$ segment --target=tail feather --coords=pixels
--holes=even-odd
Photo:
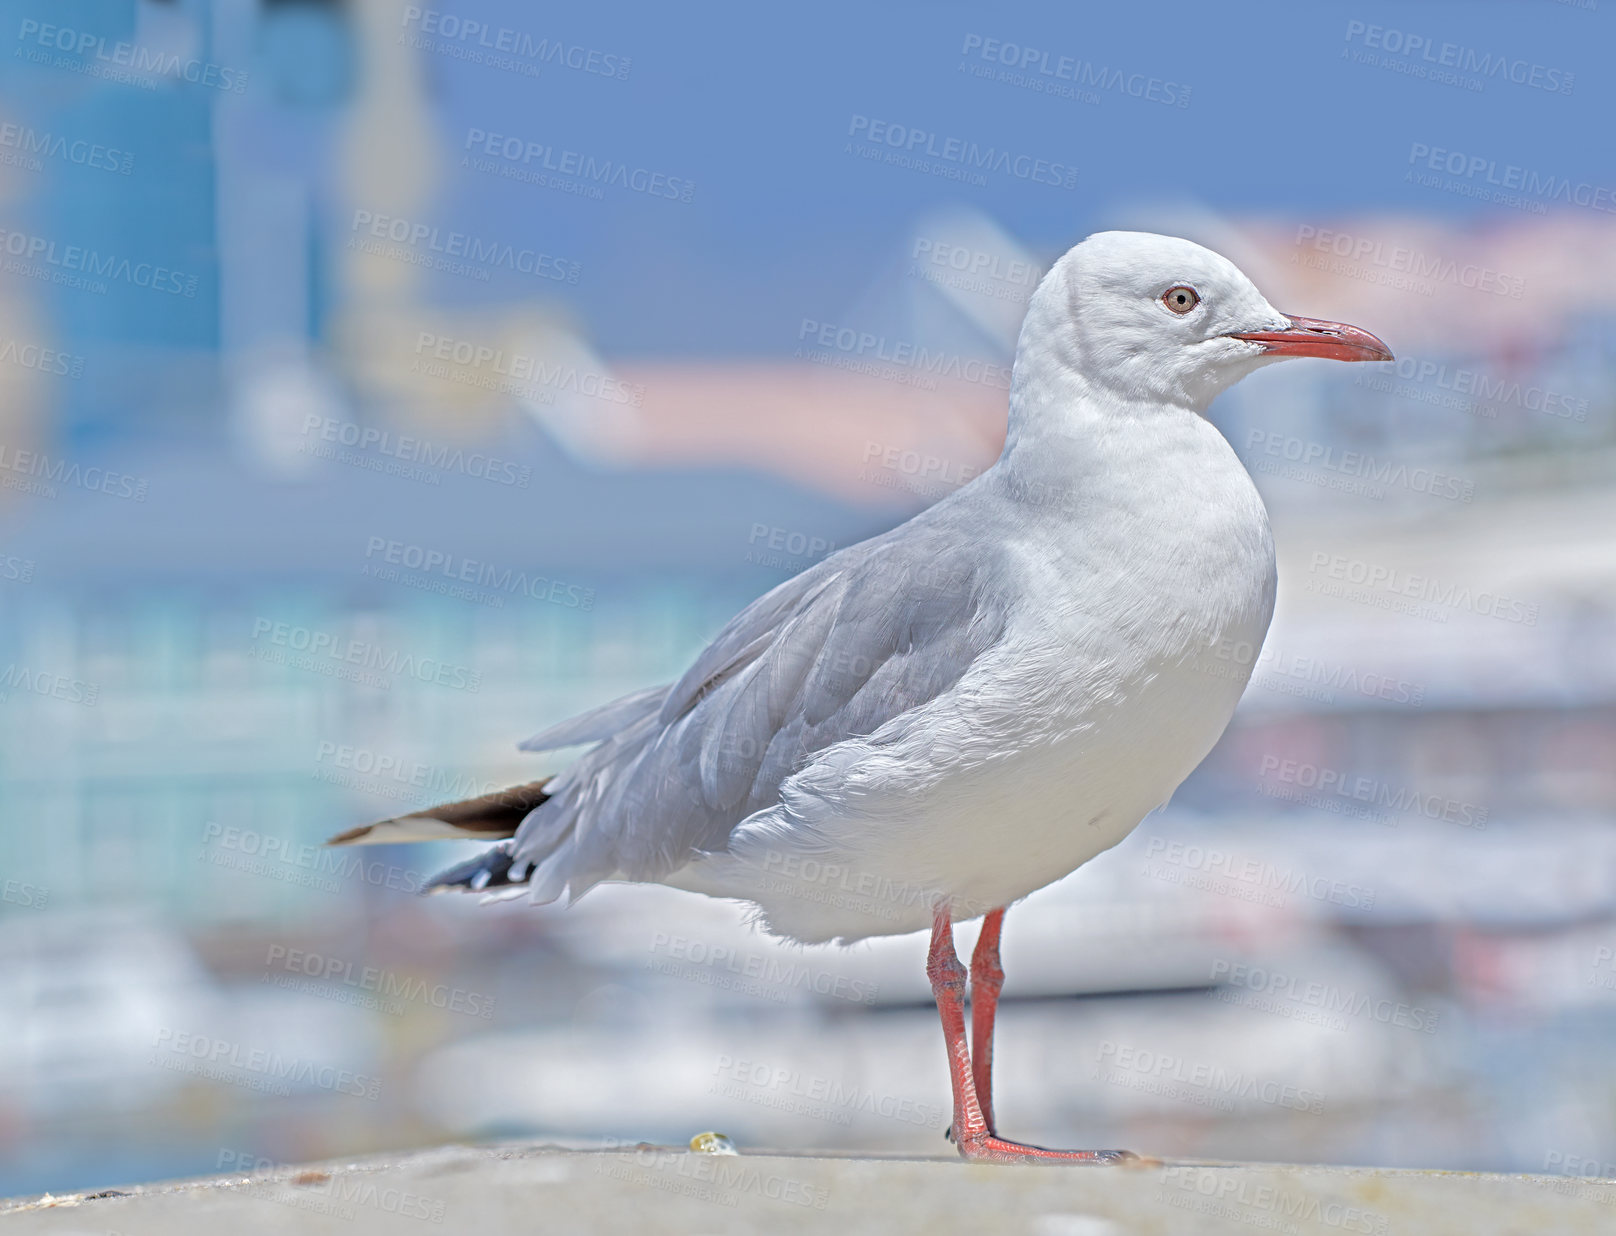
[[[573,886],[571,824],[561,811],[549,835],[524,839],[524,856],[515,858],[513,838],[531,812],[549,800],[552,777],[474,798],[445,804],[352,828],[330,838],[327,845],[355,845],[444,840],[472,840],[500,842],[480,855],[447,869],[428,883],[426,890],[458,889],[485,893],[485,901],[529,893],[541,902],[552,901]],[[671,690],[667,684],[635,692],[550,727],[520,745],[523,750],[544,751],[607,741],[649,726]]]
[[[528,813],[549,799],[546,787],[552,779],[546,778],[466,800],[444,804],[350,829],[329,838],[328,845],[378,844],[432,840],[496,840],[513,837]]]

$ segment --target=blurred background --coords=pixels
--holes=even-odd
[[[1395,365],[1286,364],[1252,376],[1211,410],[1269,502],[1282,565],[1278,612],[1266,647],[1220,649],[1209,673],[1256,665],[1237,723],[1163,813],[1007,918],[999,1119],[1018,1138],[1177,1155],[1614,1174],[1616,1166],[1616,174],[1608,3],[1566,2],[1202,6],[726,6],[530,6],[510,0],[3,0],[0,13],[0,299],[0,1192],[55,1191],[478,1138],[675,1140],[718,1127],[746,1146],[945,1153],[947,1078],[917,937],[844,948],[786,948],[748,929],[742,908],[657,888],[602,887],[571,910],[414,895],[458,848],[317,849],[337,829],[554,770],[514,742],[576,710],[673,676],[736,608],[830,551],[900,522],[996,458],[1019,316],[1047,264],[1093,229],[1177,232],[1225,252],[1285,311],[1358,322],[1393,345]]]

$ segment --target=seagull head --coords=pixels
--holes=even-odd
[[[1050,270],[1032,299],[1018,348],[1017,369],[1023,379],[1060,386],[1075,380],[1091,394],[1203,412],[1217,394],[1259,367],[1289,357],[1315,357],[1347,361],[1388,361],[1394,358],[1384,343],[1369,332],[1347,324],[1293,316],[1277,311],[1233,262],[1188,240],[1149,233],[1111,231],[1093,234],[1067,252]]]

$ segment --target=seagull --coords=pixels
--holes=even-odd
[[[1246,469],[1205,414],[1214,397],[1247,374],[1289,356],[1383,363],[1393,354],[1362,328],[1279,313],[1231,261],[1183,238],[1111,230],[1086,237],[1051,267],[1031,299],[1015,352],[1005,447],[995,465],[895,529],[833,553],[742,609],[673,684],[643,689],[547,729],[519,745],[532,753],[589,745],[562,773],[510,789],[349,830],[332,844],[478,838],[498,844],[436,877],[429,887],[569,903],[603,880],[657,883],[752,904],[764,929],[811,944],[930,930],[927,973],[941,1018],[953,1099],[952,1140],[968,1161],[1115,1163],[1137,1158],[1124,1150],[1048,1150],[999,1137],[992,1104],[992,1036],[1003,974],[998,953],[1006,908],[1119,843],[1199,765],[1228,724],[1252,667],[1213,655],[1220,646],[1261,646],[1274,608],[1277,569],[1266,511]],[[968,972],[955,953],[953,923],[983,920]]]

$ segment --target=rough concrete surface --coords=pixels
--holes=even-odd
[[[18,1200],[0,1206],[6,1236],[37,1232],[168,1236],[400,1232],[685,1234],[835,1232],[839,1235],[904,1232],[1026,1233],[1030,1236],[1139,1236],[1268,1232],[1426,1236],[1616,1232],[1616,1185],[1556,1177],[1384,1169],[1212,1163],[1172,1163],[1143,1167],[980,1166],[955,1160],[755,1154],[717,1155],[648,1146],[606,1152],[525,1146],[449,1147],[411,1155],[134,1187],[124,1193]]]

